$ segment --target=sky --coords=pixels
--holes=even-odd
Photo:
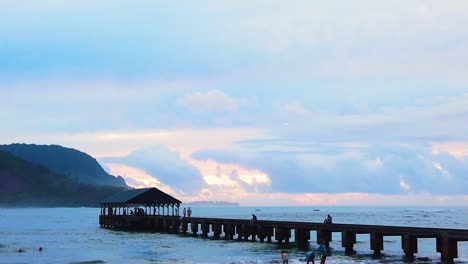
[[[155,186],[186,202],[205,200],[238,202],[242,205],[288,205],[303,206],[362,205],[401,206],[468,205],[468,28],[468,1],[397,0],[393,1],[358,0],[354,1],[182,1],[92,1],[24,0],[26,1],[0,1],[0,143],[56,144],[84,151],[96,158],[110,174],[123,176],[129,185],[135,187]]]

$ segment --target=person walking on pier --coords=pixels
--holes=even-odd
[[[284,264],[288,264],[288,255],[285,250],[282,250],[281,252],[281,256],[283,263]]]

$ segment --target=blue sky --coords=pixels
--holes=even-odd
[[[21,142],[43,144],[58,144],[79,149],[96,157],[107,170],[116,175],[123,175],[132,186],[157,186],[187,201],[206,199],[239,201],[243,204],[311,205],[322,204],[364,205],[371,204],[468,205],[468,194],[464,187],[468,185],[468,89],[468,4],[463,1],[394,1],[390,2],[360,1],[296,1],[292,4],[281,1],[198,1],[179,3],[156,1],[78,1],[45,1],[0,2],[0,93],[1,143]]]

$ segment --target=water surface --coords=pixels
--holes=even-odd
[[[22,208],[20,209],[0,209],[0,263],[233,263],[280,263],[280,249],[275,243],[245,242],[205,239],[162,233],[114,231],[98,227],[99,208]],[[194,217],[213,217],[250,219],[252,213],[256,214],[259,219],[322,222],[327,214],[332,214],[334,223],[344,223],[451,228],[468,229],[468,207],[457,208],[447,207],[208,207],[192,207]],[[406,263],[403,257],[400,237],[385,237],[382,259],[374,259],[370,250],[369,235],[358,235],[355,247],[357,254],[353,256],[346,256],[342,247],[340,233],[333,233],[332,255],[327,258],[327,263]],[[440,263],[440,254],[436,252],[435,239],[419,239],[416,263]],[[468,242],[459,242],[457,263],[468,263]],[[288,249],[291,263],[304,263],[305,252],[292,247]],[[316,233],[311,232],[311,249],[316,247]],[[25,249],[24,253],[15,252],[20,248]],[[43,248],[42,252],[37,251],[39,247]]]

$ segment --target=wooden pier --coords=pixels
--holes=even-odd
[[[278,221],[264,220],[253,221],[242,219],[180,217],[180,207],[181,201],[155,188],[146,188],[144,189],[129,189],[116,194],[101,202],[101,212],[99,218],[100,227],[124,230],[139,230],[178,233],[193,236],[199,236],[207,238],[247,241],[274,242],[283,245],[295,244],[298,248],[308,249],[311,238],[311,231],[316,231],[316,242],[324,241],[328,249],[331,241],[333,232],[340,232],[342,246],[347,255],[353,254],[358,234],[370,235],[370,249],[378,256],[384,249],[384,236],[401,236],[401,245],[403,252],[408,259],[414,258],[414,254],[418,253],[418,238],[431,238],[436,239],[436,251],[441,254],[441,260],[445,263],[453,263],[454,259],[458,257],[458,241],[468,241],[468,230],[456,229],[409,227],[370,225],[340,224],[329,224],[309,222]]]
[[[294,242],[299,248],[308,249],[311,231],[316,231],[316,241],[324,240],[327,245],[332,241],[332,232],[341,232],[342,246],[346,254],[350,255],[354,253],[353,248],[357,241],[356,234],[368,234],[370,238],[370,249],[374,251],[374,255],[379,255],[384,248],[384,236],[400,236],[402,249],[407,258],[411,259],[418,251],[418,238],[435,238],[437,243],[436,249],[441,255],[441,259],[446,263],[453,263],[454,259],[458,257],[458,241],[468,241],[468,230],[435,228],[404,227],[392,226],[341,224],[328,224],[308,222],[277,221],[261,220],[255,221],[252,225],[250,220],[236,219],[185,217],[162,215],[144,215],[140,216],[130,215],[100,215],[99,220],[100,227],[124,230],[141,230],[177,233],[208,238],[248,241],[273,242],[286,245]]]

